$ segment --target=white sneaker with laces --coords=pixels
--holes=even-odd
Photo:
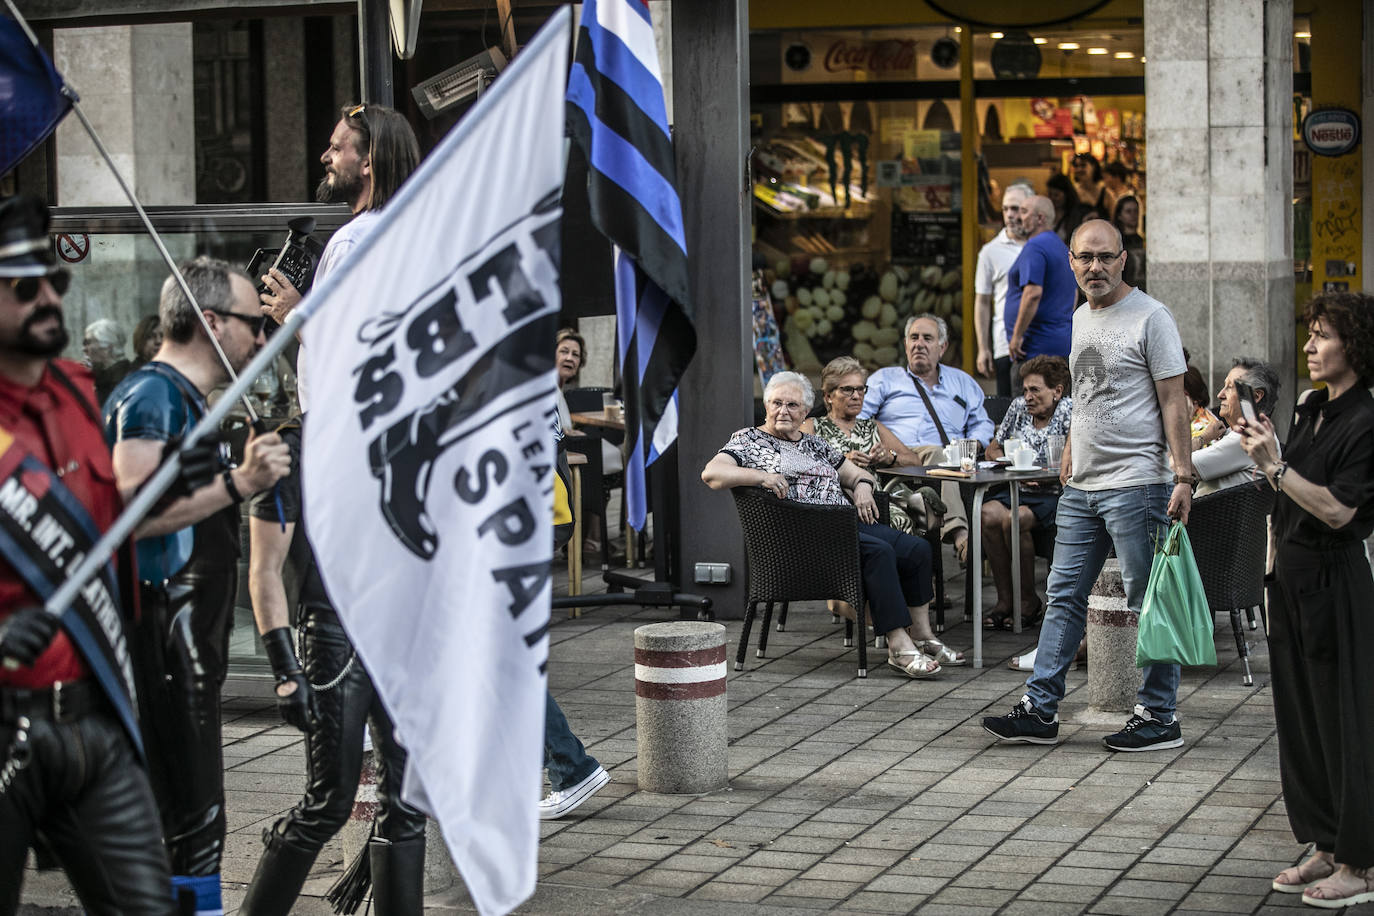
[[[552,792],[539,803],[539,815],[542,820],[558,819],[574,810],[609,782],[609,774],[599,765],[594,771],[578,783],[565,789]]]

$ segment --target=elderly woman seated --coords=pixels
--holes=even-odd
[[[764,392],[766,418],[763,426],[739,430],[701,472],[703,481],[714,490],[757,485],[782,498],[823,505],[847,505],[846,492],[851,495],[859,516],[859,542],[864,585],[877,631],[887,637],[889,667],[913,679],[934,676],[942,665],[964,665],[964,656],[947,648],[931,631],[927,608],[932,595],[932,567],[930,547],[926,542],[878,523],[878,512],[873,495],[875,480],[825,441],[799,429],[814,401],[812,385],[802,374],[782,371],[771,378]]]
[[[1037,465],[1050,466],[1048,443],[1051,436],[1067,437],[1072,415],[1072,399],[1063,395],[1069,379],[1067,363],[1061,357],[1040,355],[1024,362],[1019,372],[1024,395],[1013,401],[985,455],[992,459],[1003,457],[1008,440],[1019,440],[1020,446],[1035,451]],[[1011,520],[1009,492],[1004,488],[990,495],[982,508],[983,539],[998,594],[997,604],[983,617],[985,629],[1010,628],[1012,620]],[[1019,489],[1020,562],[1023,625],[1037,624],[1043,612],[1043,603],[1034,591],[1034,553],[1031,532],[1034,527],[1052,524],[1059,495],[1059,486],[1025,483]]]
[[[1199,481],[1194,497],[1255,480],[1257,473],[1254,462],[1242,447],[1242,437],[1239,432],[1244,415],[1241,408],[1241,397],[1236,384],[1249,387],[1256,414],[1271,415],[1277,405],[1280,383],[1278,372],[1269,364],[1251,357],[1240,357],[1235,359],[1218,394],[1220,419],[1210,424],[1200,435],[1194,436],[1192,458]]]

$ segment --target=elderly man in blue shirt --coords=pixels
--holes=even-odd
[[[976,439],[984,446],[994,437],[995,426],[984,410],[984,394],[979,384],[965,371],[939,363],[950,341],[946,322],[934,314],[921,314],[908,319],[904,333],[908,366],[879,369],[870,376],[861,417],[878,419],[927,463],[938,463],[944,445],[962,438]],[[942,499],[949,508],[942,533],[943,540],[953,543],[961,563],[966,559],[968,538],[967,519],[957,485],[950,483],[943,486]]]

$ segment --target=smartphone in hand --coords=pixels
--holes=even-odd
[[[1257,423],[1257,415],[1253,388],[1246,382],[1238,381],[1233,383],[1241,412],[1248,423]]]

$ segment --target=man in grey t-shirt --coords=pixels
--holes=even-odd
[[[1176,324],[1166,306],[1121,281],[1126,255],[1119,232],[1107,221],[1092,220],[1079,227],[1070,242],[1070,260],[1077,282],[1089,300],[1074,313],[1070,366],[1073,374],[1074,418],[1060,469],[1064,490],[1058,505],[1055,553],[1047,588],[1049,605],[1025,695],[1008,716],[984,718],[984,729],[1003,740],[1050,745],[1058,742],[1058,705],[1065,692],[1065,676],[1085,631],[1088,596],[1111,548],[1115,546],[1130,610],[1139,614],[1153,559],[1153,542],[1167,531],[1170,518],[1187,521],[1194,483],[1189,430],[1190,408],[1182,385],[1186,365]],[[1180,671],[1176,664],[1145,667],[1134,713],[1120,732],[1102,739],[1109,750],[1140,751],[1179,747],[1183,742],[1175,710]],[[1173,458],[1174,475],[1165,454]]]

